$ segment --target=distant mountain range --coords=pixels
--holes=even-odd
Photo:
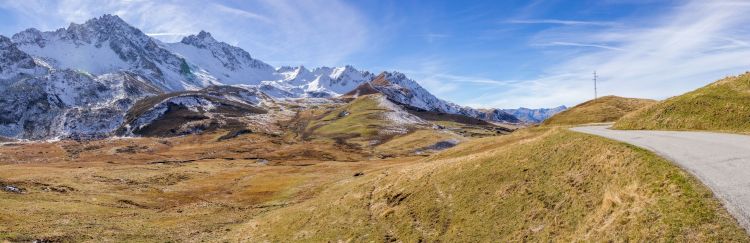
[[[559,107],[551,108],[532,109],[528,108],[508,109],[501,109],[505,112],[514,116],[520,120],[524,122],[531,123],[539,123],[554,115],[567,109],[569,109],[565,106],[557,106]]]
[[[135,135],[149,125],[148,121],[155,120],[177,105],[204,115],[204,110],[213,110],[221,107],[262,113],[264,105],[277,99],[298,98],[328,98],[337,97],[366,86],[386,95],[392,101],[415,109],[461,115],[496,122],[538,122],[565,107],[537,110],[524,109],[483,111],[457,105],[435,97],[416,82],[397,72],[385,72],[378,75],[349,66],[309,68],[302,67],[274,67],[254,58],[245,50],[214,39],[210,33],[204,31],[184,38],[178,43],[164,43],[151,37],[114,15],[105,15],[79,24],[72,23],[66,28],[50,31],[27,29],[8,38],[0,35],[0,136],[25,139],[100,137],[115,135]],[[233,86],[220,89],[215,86]]]

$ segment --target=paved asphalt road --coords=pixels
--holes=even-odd
[[[611,130],[606,126],[587,126],[570,128],[574,131],[596,135],[624,142],[650,150],[667,159],[672,161],[694,175],[707,185],[724,204],[728,210],[740,223],[750,233],[750,136],[730,134],[703,132],[663,131],[633,131]]]

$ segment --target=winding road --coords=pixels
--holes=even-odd
[[[612,130],[608,129],[609,125],[599,125],[570,128],[574,131],[596,135],[631,144],[652,151],[661,156],[672,161],[694,175],[713,191],[733,216],[739,221],[740,225],[750,232],[750,136],[707,132],[667,131],[642,131]]]

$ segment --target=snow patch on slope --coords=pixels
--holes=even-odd
[[[32,45],[22,45],[20,49],[31,55],[40,57],[52,66],[58,69],[68,69],[84,71],[96,75],[103,74],[120,70],[126,69],[130,66],[120,58],[109,46],[109,42],[104,43],[98,47],[94,45],[79,45],[68,42],[49,42],[43,47]]]
[[[256,85],[265,80],[274,80],[280,78],[273,67],[261,61],[252,58],[250,54],[240,48],[232,46],[223,42],[217,42],[208,32],[202,31],[197,35],[193,35],[183,38],[182,42],[164,44],[164,47],[186,59],[195,68],[205,72],[216,80],[224,84],[245,84]]]
[[[389,111],[384,114],[386,120],[393,122],[398,125],[421,125],[428,124],[424,120],[406,111],[400,106],[392,102],[385,96],[379,95],[377,98],[380,107]]]

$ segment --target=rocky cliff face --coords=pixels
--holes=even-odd
[[[52,71],[47,75],[11,81],[0,92],[0,136],[31,139],[43,139],[67,137],[79,138],[98,137],[108,136],[112,130],[116,128],[122,120],[124,114],[138,99],[162,92],[135,74],[124,72],[110,74],[97,77],[71,70]]]
[[[47,70],[38,66],[30,55],[18,49],[17,44],[13,43],[10,39],[4,36],[0,36],[0,80],[12,80],[20,78],[23,76],[34,76],[44,74]]]

